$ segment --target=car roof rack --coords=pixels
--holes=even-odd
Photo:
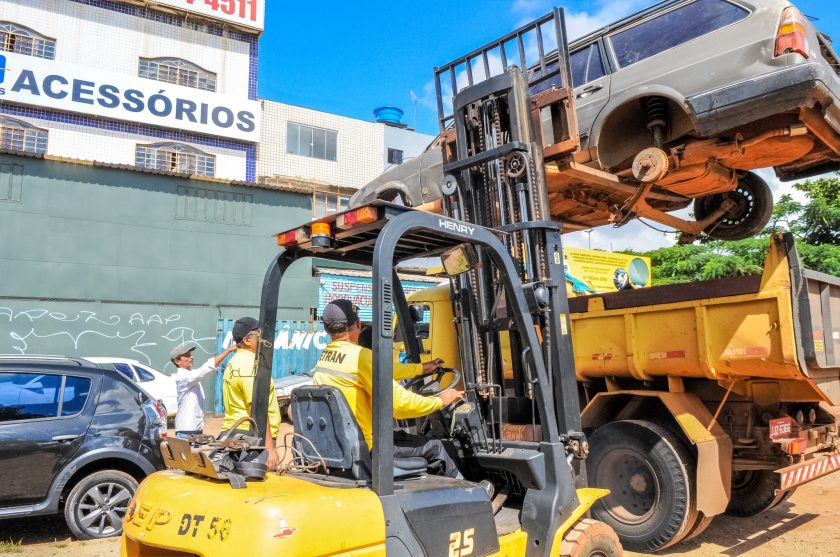
[[[76,357],[56,355],[41,355],[19,354],[0,354],[0,362],[27,362],[40,363],[63,364],[70,364],[80,366],[87,366],[94,364],[80,357]]]

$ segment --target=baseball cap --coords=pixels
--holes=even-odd
[[[321,318],[325,325],[343,322],[351,325],[359,320],[358,313],[358,309],[350,300],[344,299],[336,299],[326,305],[323,311]]]
[[[177,346],[170,350],[169,356],[171,361],[181,356],[190,353],[198,348],[197,344],[193,343],[184,343]]]
[[[234,341],[238,343],[252,331],[259,328],[259,322],[255,319],[251,317],[244,317],[237,320],[234,324],[232,330],[232,337]]]

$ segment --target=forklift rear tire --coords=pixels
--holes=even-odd
[[[780,486],[780,475],[771,470],[748,470],[733,473],[730,500],[726,510],[726,514],[739,517],[747,517],[755,515],[770,509],[785,500],[784,493],[777,496],[776,491]]]
[[[621,557],[623,553],[621,543],[615,532],[608,526],[602,522],[589,519],[582,519],[566,534],[561,544],[559,557]]]
[[[680,542],[695,524],[698,517],[693,486],[693,461],[676,435],[661,426],[645,421],[626,420],[609,423],[596,430],[590,437],[590,455],[586,462],[590,484],[596,487],[610,489],[611,493],[592,506],[592,517],[613,527],[625,548],[634,551],[654,551]]]

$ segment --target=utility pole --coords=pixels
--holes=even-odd
[[[588,249],[592,250],[591,245],[591,235],[593,231],[593,229],[583,231],[588,235]]]
[[[417,129],[417,104],[419,99],[415,93],[411,89],[409,92],[413,105],[413,119],[414,123],[413,128],[415,132]]]

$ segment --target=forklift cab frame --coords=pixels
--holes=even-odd
[[[522,351],[529,382],[533,385],[535,409],[541,425],[541,440],[537,442],[511,441],[508,446],[537,457],[540,489],[528,489],[522,503],[521,529],[528,534],[528,546],[538,554],[551,547],[556,530],[580,507],[567,445],[561,439],[550,380],[542,358],[540,345],[522,286],[516,281],[517,273],[512,260],[497,232],[475,225],[381,201],[328,217],[291,231],[277,234],[278,244],[287,247],[272,262],[265,276],[261,297],[260,328],[262,335],[258,350],[252,412],[261,439],[265,438],[279,288],[284,272],[298,259],[315,257],[372,266],[373,309],[372,468],[371,488],[388,508],[388,499],[396,498],[393,465],[393,316],[395,311],[409,357],[419,362],[420,344],[416,336],[408,333],[406,325],[412,322],[405,296],[395,271],[396,262],[438,255],[458,245],[469,244],[478,247],[499,271],[503,281],[508,314],[521,334],[526,349]]]

